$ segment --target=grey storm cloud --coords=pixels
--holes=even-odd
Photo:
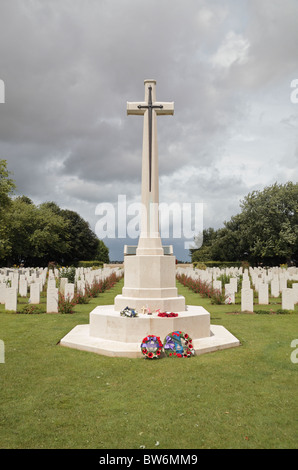
[[[144,100],[144,79],[153,78],[157,80],[157,100],[175,102],[175,115],[158,117],[158,136],[160,179],[160,195],[163,201],[205,201],[204,219],[208,226],[218,227],[238,211],[239,201],[250,191],[278,181],[297,180],[297,106],[290,102],[290,82],[298,76],[296,46],[298,42],[298,5],[296,0],[239,0],[191,0],[179,1],[89,0],[84,2],[77,0],[0,0],[0,77],[5,83],[5,103],[0,105],[0,158],[6,159],[17,185],[17,194],[25,194],[38,203],[48,200],[56,201],[59,205],[77,211],[90,222],[92,228],[96,225],[95,207],[100,202],[116,202],[119,194],[126,194],[129,201],[138,201],[140,189],[143,121],[141,116],[126,116],[126,102]]]

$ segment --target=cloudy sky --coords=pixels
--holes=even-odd
[[[0,158],[6,160],[17,186],[17,194],[26,194],[37,204],[47,201],[56,201],[60,207],[77,211],[95,231],[100,216],[96,212],[97,204],[112,203],[117,211],[118,195],[126,195],[127,204],[140,201],[142,135],[143,119],[138,116],[126,116],[126,102],[144,100],[144,79],[157,79],[157,101],[175,101],[175,116],[158,117],[158,133],[160,180],[160,203],[203,203],[203,227],[221,228],[225,220],[240,212],[239,201],[250,192],[275,183],[297,182],[298,144],[298,103],[291,83],[298,78],[298,0],[150,0],[0,0],[0,79],[5,83],[5,103],[0,103]],[[123,244],[136,244],[137,240],[109,239],[104,240],[110,251],[110,260],[123,259]],[[173,242],[176,258],[188,260],[188,250],[184,248],[184,240],[164,239],[164,245]]]

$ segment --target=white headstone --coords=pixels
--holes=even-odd
[[[231,277],[230,280],[229,284],[230,282],[230,284],[233,288],[235,293],[237,292],[237,278],[233,277]]]
[[[47,289],[56,288],[56,280],[53,278],[49,278],[48,281],[47,285]]]
[[[85,281],[81,280],[78,280],[77,283],[77,289],[80,294],[84,296],[85,294]]]
[[[272,297],[279,297],[280,293],[279,288],[279,279],[276,277],[274,277],[271,281],[270,286],[271,284],[271,293]]]
[[[280,274],[279,283],[279,289],[281,293],[283,290],[283,289],[287,288],[287,277],[286,279],[285,275]]]
[[[289,288],[284,288],[282,291],[282,309],[290,310],[294,310],[294,293],[293,289]]]
[[[298,282],[294,283],[293,284],[292,286],[294,299],[294,304],[298,303]]]
[[[268,284],[264,283],[259,283],[258,296],[258,300],[259,304],[269,304],[269,303]]]
[[[6,291],[7,287],[6,284],[1,284],[0,287],[0,304],[5,304],[6,298]]]
[[[30,303],[33,304],[39,304],[40,302],[40,284],[36,282],[30,285]]]
[[[20,279],[19,284],[19,293],[21,297],[25,297],[27,296],[28,286],[27,280],[23,279]]]
[[[250,287],[250,280],[247,278],[243,278],[242,283],[242,290],[250,289],[251,285]]]
[[[72,300],[74,296],[74,284],[72,283],[66,283],[64,287],[64,292],[65,298],[69,299],[67,300]]]
[[[47,305],[46,309],[47,313],[58,313],[58,288],[51,288],[47,290]]]
[[[64,296],[65,290],[65,286],[68,282],[68,278],[62,278],[64,277],[60,278],[60,286],[59,290]]]
[[[6,293],[5,308],[6,310],[15,311],[16,313],[17,309],[17,289],[13,287],[11,287],[6,289]]]
[[[222,291],[222,281],[220,280],[214,280],[213,283],[213,288],[219,290],[221,293]]]
[[[241,311],[248,311],[253,312],[253,289],[243,289],[242,287],[241,294]]]

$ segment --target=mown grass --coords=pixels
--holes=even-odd
[[[62,347],[59,340],[76,325],[89,322],[89,313],[97,304],[112,304],[116,295],[121,292],[124,281],[120,281],[114,288],[85,305],[77,305],[73,315],[52,314],[24,315],[4,312],[4,307],[0,305],[0,338],[5,343],[5,363],[0,363],[0,448],[98,449],[144,449],[297,448],[297,378],[298,364],[291,362],[291,341],[298,337],[298,321],[297,308],[293,315],[262,315],[239,313],[237,305],[214,305],[179,284],[179,293],[185,296],[188,304],[202,305],[211,313],[211,323],[223,325],[241,341],[240,347],[193,357],[189,359],[166,358],[153,361],[142,359],[112,358]]]

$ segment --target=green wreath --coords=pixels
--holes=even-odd
[[[194,350],[192,340],[188,334],[180,331],[174,331],[165,337],[163,345],[165,354],[169,357],[190,357],[194,354]]]

